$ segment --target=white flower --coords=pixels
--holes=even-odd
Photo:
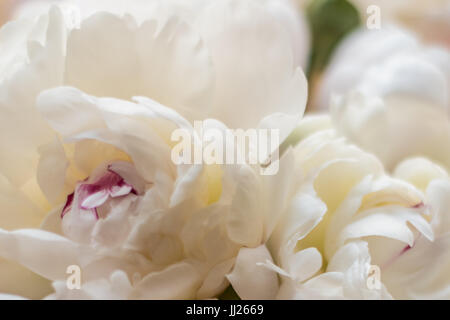
[[[385,174],[380,163],[372,156],[348,144],[331,130],[325,130],[311,135],[294,148],[297,160],[307,178],[297,194],[297,200],[272,238],[270,247],[278,257],[274,259],[284,269],[279,271],[283,277],[283,285],[279,294],[279,298],[335,298],[368,299],[386,298],[407,299],[448,299],[450,283],[447,274],[447,262],[450,251],[448,240],[449,229],[447,221],[449,216],[448,201],[450,182],[446,170],[424,159],[413,159],[405,161],[396,168],[393,179]],[[380,286],[370,286],[378,281]]]
[[[394,176],[405,180],[413,184],[424,192],[426,201],[424,203],[425,208],[430,212],[430,221],[434,234],[434,241],[430,242],[422,237],[418,238],[413,248],[392,263],[382,276],[392,295],[404,299],[450,299],[448,271],[450,260],[450,226],[449,222],[450,212],[450,179],[448,173],[441,167],[423,158],[415,158],[404,161],[395,169]]]
[[[319,100],[322,108],[328,108],[331,104],[331,112],[336,126],[340,132],[364,149],[373,153],[380,158],[387,169],[391,170],[403,159],[413,156],[424,156],[450,168],[450,96],[450,54],[442,48],[424,47],[411,35],[400,29],[393,27],[385,27],[378,31],[359,31],[349,37],[340,47],[323,77]],[[353,52],[359,52],[356,57]]]
[[[356,88],[361,89],[366,93],[383,97],[392,94],[413,94],[419,98],[425,99],[444,106],[448,106],[448,97],[450,73],[450,60],[448,51],[442,48],[423,46],[414,35],[405,30],[392,25],[387,25],[379,30],[360,29],[351,34],[340,44],[332,58],[323,76],[318,99],[318,107],[325,110],[329,108],[331,96],[338,94],[345,94]],[[353,54],[358,51],[358,55]]]
[[[396,250],[412,244],[414,239],[413,233],[405,223],[410,223],[427,237],[432,237],[432,232],[418,209],[412,208],[421,202],[420,192],[415,192],[414,188],[385,176],[381,165],[376,158],[346,143],[343,138],[335,137],[333,131],[323,131],[312,135],[301,142],[295,148],[298,163],[301,167],[306,178],[298,192],[290,210],[277,230],[272,240],[276,260],[286,273],[280,298],[351,298],[355,299],[383,297],[389,296],[384,289],[371,291],[366,285],[370,264],[381,266],[395,254]],[[392,242],[392,252],[377,252],[376,249],[380,242]]]
[[[282,299],[414,299],[449,298],[448,259],[450,248],[448,241],[448,201],[450,182],[447,171],[425,159],[408,160],[395,169],[395,176],[391,177],[385,174],[381,163],[373,156],[350,144],[332,129],[315,131],[325,121],[320,117],[313,119],[307,117],[299,123],[301,128],[305,124],[306,137],[293,149],[297,165],[300,169],[303,177],[296,194],[270,239],[268,247],[271,253],[262,254],[254,261],[267,268],[266,280],[273,276],[268,270],[272,270],[280,275],[282,283],[279,291],[268,281],[260,284]],[[249,273],[245,283],[250,284],[254,281]]]
[[[204,125],[221,130],[228,128],[281,128],[281,139],[288,134],[303,112],[306,99],[306,82],[295,54],[291,30],[280,23],[269,2],[227,1],[197,4],[201,10],[194,22],[175,10],[162,11],[144,18],[101,12],[79,17],[71,7],[54,7],[38,18],[13,20],[0,30],[0,36],[7,40],[0,56],[0,126],[2,130],[0,168],[0,200],[1,208],[0,251],[2,270],[8,269],[8,277],[0,278],[2,292],[34,298],[41,297],[53,291],[43,278],[52,280],[55,291],[49,298],[208,298],[218,295],[227,285],[226,277],[241,247],[260,247],[270,235],[289,198],[296,176],[292,174],[292,155],[286,154],[281,160],[278,175],[261,177],[253,166],[174,165],[170,157],[172,131],[180,127],[193,133],[192,120],[206,120]],[[80,265],[83,279],[82,290],[68,291],[66,268],[70,265]],[[14,260],[27,268],[18,270]]]
[[[198,24],[200,28],[206,27],[203,23],[204,18],[204,10],[208,5],[208,0],[192,0],[188,2],[181,0],[133,0],[125,2],[120,0],[99,0],[95,1],[83,0],[37,0],[17,7],[14,15],[16,18],[33,17],[40,13],[45,13],[51,4],[57,4],[65,7],[69,7],[73,6],[77,7],[80,15],[85,18],[99,11],[104,11],[118,15],[130,14],[139,22],[147,20],[149,16],[156,16],[162,13],[173,12],[182,17],[186,21],[193,24]],[[258,3],[265,7],[264,12],[271,17],[271,23],[276,23],[284,27],[288,33],[294,51],[295,63],[306,67],[309,53],[309,32],[306,20],[301,11],[296,10],[294,1],[290,0],[262,0]],[[207,27],[204,31],[208,32]],[[255,7],[252,8],[260,11]]]

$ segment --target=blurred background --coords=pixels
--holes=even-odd
[[[0,0],[0,24],[4,24],[9,18],[12,6],[14,2],[17,2],[17,0]]]

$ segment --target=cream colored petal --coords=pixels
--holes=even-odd
[[[289,148],[281,157],[278,163],[273,163],[270,165],[276,165],[279,167],[277,172],[272,175],[262,175],[261,178],[262,188],[261,199],[266,200],[263,209],[264,215],[264,242],[268,240],[289,206],[291,200],[297,191],[296,189],[299,185],[303,177],[300,171],[295,165],[295,160],[294,152]]]
[[[266,119],[264,126],[277,127],[281,130],[282,141],[295,125],[294,118],[299,119],[303,113],[306,101],[307,84],[302,71],[296,68],[292,45],[289,33],[263,2],[249,1],[232,1],[217,1],[210,3],[203,12],[198,24],[206,44],[210,50],[216,76],[216,87],[211,117],[219,119],[231,128],[256,128],[260,120],[269,116],[274,113],[281,113],[278,118],[270,121]],[[285,119],[281,123],[287,127],[277,126],[275,121]],[[237,112],[240,116],[236,117]]]
[[[393,173],[393,176],[411,183],[422,191],[425,192],[428,186],[432,180],[442,178],[447,178],[448,174],[445,169],[438,165],[425,158],[414,158],[412,159],[408,159],[400,163],[395,169]]]
[[[379,209],[374,209],[368,210],[359,214],[354,221],[344,228],[338,239],[339,243],[343,243],[348,239],[352,239],[371,236],[383,236],[401,241],[410,246],[414,245],[414,235],[412,231],[405,223],[409,222],[429,239],[432,240],[434,236],[431,228],[427,221],[415,210],[392,206],[387,206]]]
[[[44,30],[44,39],[42,43],[30,36],[27,51],[27,56],[29,63],[21,65],[16,71],[3,81],[0,90],[0,108],[2,112],[0,123],[3,132],[8,133],[2,135],[0,139],[0,147],[3,151],[0,160],[0,171],[16,185],[21,185],[32,175],[37,165],[37,147],[52,140],[53,135],[50,129],[35,109],[35,98],[41,90],[61,84],[63,69],[63,48],[66,34],[62,14],[56,7],[49,11],[47,26]]]
[[[438,237],[433,243],[423,237],[419,238],[411,249],[403,254],[381,271],[381,276],[383,282],[391,293],[396,299],[449,299],[450,295],[450,287],[448,279],[448,269],[450,265],[450,258],[449,254],[450,240],[448,234]]]
[[[289,258],[294,254],[297,243],[307,236],[320,222],[327,209],[325,204],[317,197],[306,192],[304,193],[300,193],[293,198],[290,206],[269,240],[268,246],[277,258],[277,260],[283,268],[288,268]]]
[[[338,239],[342,231],[354,222],[364,215],[377,214],[386,208],[387,212],[398,211],[404,210],[403,207],[412,208],[422,203],[423,199],[423,195],[412,186],[400,181],[385,176],[375,179],[371,176],[367,176],[358,184],[352,189],[331,217],[325,240],[325,252],[328,259],[332,257],[336,251],[342,244]],[[433,236],[424,220],[420,218],[421,210],[417,209],[415,214],[421,226],[425,225],[423,230],[431,238]],[[389,207],[393,205],[399,205],[397,209]],[[414,210],[412,210],[410,215],[414,216]],[[363,230],[362,226],[359,230]]]
[[[162,118],[146,106],[140,105],[118,99],[97,98],[89,96],[74,88],[63,87],[50,90],[41,94],[38,100],[38,108],[54,129],[58,131],[66,137],[70,136],[72,142],[92,139],[112,145],[116,147],[129,155],[133,161],[137,170],[148,183],[153,182],[157,170],[161,170],[174,175],[174,166],[170,159],[170,147],[154,128],[152,125],[155,121],[176,128],[175,124]]]
[[[235,177],[236,188],[229,214],[227,220],[227,231],[231,240],[239,244],[250,247],[257,246],[263,240],[264,232],[264,217],[260,215],[263,208],[260,199],[261,186],[257,172],[247,165],[242,165],[239,171]]]
[[[387,291],[383,283],[379,282],[379,287],[370,287],[369,284],[368,277],[374,274],[369,274],[371,265],[371,258],[369,252],[367,243],[360,241],[354,241],[356,242],[351,242],[341,248],[331,260],[327,268],[327,272],[343,272],[344,276],[343,280],[343,294],[346,299],[363,299],[367,300],[380,299],[393,299]],[[375,279],[379,281],[381,279]]]
[[[267,261],[271,262],[272,260],[271,256],[265,245],[254,248],[241,248],[237,256],[235,265],[231,273],[227,277],[234,289],[241,299],[246,300],[261,300],[274,299],[278,291],[279,286],[277,274],[272,270],[267,269],[264,265],[258,265]]]
[[[335,94],[345,94],[350,90],[358,85],[368,68],[373,65],[380,63],[391,57],[398,52],[411,52],[417,49],[417,41],[413,35],[406,31],[395,26],[389,24],[384,26],[379,30],[369,30],[362,28],[354,32],[341,42],[333,56],[323,76],[317,104],[318,109],[329,110],[331,97]],[[360,52],[355,56],[353,52]]]
[[[149,20],[138,26],[131,16],[118,17],[106,12],[95,14],[83,21],[80,29],[72,32],[68,40],[65,83],[97,96],[107,96],[125,99],[138,95],[149,97],[176,110],[191,120],[204,118],[211,101],[212,73],[208,51],[204,48],[198,35],[185,23],[174,17],[165,21]]]
[[[209,52],[199,36],[188,23],[183,22],[179,18],[171,17],[164,24],[160,25],[155,21],[143,22],[136,35],[138,56],[141,62],[140,71],[140,81],[138,91],[135,95],[147,96],[177,111],[191,121],[205,119],[209,113],[211,107],[214,82],[213,69]]]
[[[40,276],[17,263],[0,258],[0,267],[1,271],[0,276],[0,282],[1,292],[15,295],[30,299],[41,299],[53,291],[51,285],[50,281]],[[3,299],[1,295],[0,299]]]
[[[449,179],[438,179],[432,181],[429,185],[427,189],[427,203],[430,207],[430,211],[432,212],[432,219],[431,224],[435,232],[437,237],[448,234],[450,231],[450,183]]]
[[[65,185],[66,171],[69,165],[63,146],[56,138],[55,141],[39,148],[40,156],[36,174],[39,185],[46,197],[51,202],[56,203],[61,202]]]
[[[83,21],[80,29],[71,32],[67,42],[67,53],[65,69],[65,84],[76,87],[90,94],[101,96],[110,96],[127,99],[136,94],[137,86],[138,61],[135,46],[135,33],[136,27],[133,19],[122,19],[107,13],[98,13]]]
[[[229,273],[233,266],[235,262],[235,258],[232,258],[216,265],[210,270],[198,292],[196,298],[200,299],[204,299],[217,296],[219,294],[224,290],[225,290],[229,283],[225,276],[225,275]]]
[[[21,190],[14,186],[4,177],[0,174],[0,227],[4,229],[11,230],[22,228],[27,228],[38,227],[42,221],[45,215],[45,213],[30,200]]]
[[[295,281],[302,282],[307,280],[316,274],[321,269],[322,265],[322,257],[319,251],[315,248],[307,248],[309,249],[302,250],[287,257],[287,261],[284,262],[286,269]]]
[[[0,229],[0,242],[2,245],[0,248],[0,256],[6,259],[17,262],[44,277],[51,280],[57,280],[66,279],[66,270],[69,265],[79,265],[90,257],[92,258],[92,251],[88,249],[83,249],[78,245],[63,237],[55,234],[35,229],[24,229],[13,231],[7,231]]]
[[[81,289],[69,290],[65,281],[57,281],[53,283],[55,289],[55,293],[46,297],[47,300],[123,300],[128,298],[132,290],[132,287],[127,275],[122,270],[117,270],[110,274],[110,278],[102,278],[82,283]]]
[[[179,205],[182,202],[193,197],[197,198],[200,200],[206,196],[207,190],[205,167],[202,165],[191,165],[184,173],[180,172],[180,168],[178,168],[178,174],[176,182],[175,180],[174,190],[171,196],[170,205],[173,206]]]
[[[193,265],[185,260],[176,264],[174,264],[159,272],[151,273],[142,279],[134,288],[131,294],[130,298],[135,299],[191,299],[195,297],[196,291],[201,285],[199,270]]]

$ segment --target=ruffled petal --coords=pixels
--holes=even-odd
[[[266,118],[262,123],[262,127],[280,128],[280,141],[284,140],[293,128],[304,111],[307,94],[307,84],[303,73],[296,65],[289,33],[285,28],[263,3],[252,1],[233,1],[215,1],[207,6],[199,20],[198,24],[206,44],[210,50],[216,76],[216,89],[214,95],[213,107],[210,117],[219,119],[231,128],[256,128],[261,119]]]
[[[37,148],[41,145],[53,141],[54,135],[41,116],[35,109],[35,99],[42,90],[62,84],[63,64],[63,48],[65,44],[66,31],[63,17],[59,9],[53,7],[47,16],[41,18],[35,28],[39,30],[39,36],[33,34],[34,28],[28,32],[31,33],[26,37],[27,45],[26,59],[30,63],[20,63],[20,66],[14,67],[14,71],[3,80],[0,90],[0,108],[2,112],[0,119],[0,126],[5,134],[0,137],[0,148],[8,152],[3,152],[0,161],[0,172],[4,175],[15,185],[20,186],[30,179],[36,169],[38,160]],[[9,28],[1,31],[8,32]]]
[[[83,266],[82,262],[86,263],[88,257],[92,257],[92,252],[87,248],[82,248],[77,244],[59,235],[36,229],[21,229],[23,230],[10,231],[0,230],[0,242],[2,245],[0,248],[0,256],[6,259],[17,262],[44,277],[51,280],[61,280],[66,279],[66,270],[69,265],[78,265]]]
[[[183,261],[176,264],[174,264],[159,272],[151,273],[142,279],[134,288],[130,296],[131,299],[191,299],[195,297],[196,289],[201,285],[199,270],[192,264],[186,261]]]
[[[263,265],[260,265],[272,260],[271,256],[265,245],[254,248],[241,248],[237,256],[235,265],[231,273],[227,275],[227,278],[240,298],[246,300],[261,300],[274,299],[278,291],[279,285],[277,275],[273,270],[270,270]]]

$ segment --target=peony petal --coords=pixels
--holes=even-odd
[[[233,258],[218,264],[211,269],[205,279],[202,285],[199,289],[197,293],[197,299],[206,299],[206,298],[218,296],[229,284],[225,276],[228,274],[233,267],[236,259]]]
[[[38,107],[54,129],[58,131],[66,137],[70,136],[71,141],[81,141],[91,139],[110,144],[130,155],[134,162],[136,169],[146,181],[150,182],[154,180],[156,170],[162,170],[170,174],[174,171],[173,164],[170,160],[170,147],[155,131],[151,124],[154,119],[162,121],[166,121],[144,106],[125,101],[114,99],[100,99],[86,95],[77,89],[63,87],[50,90],[41,94],[38,100]]]
[[[305,238],[320,222],[327,209],[325,204],[317,197],[304,192],[305,193],[299,192],[293,199],[291,205],[278,226],[268,243],[269,247],[278,259],[281,266],[288,268],[289,258],[293,255],[298,242]]]
[[[54,142],[39,148],[40,157],[37,169],[37,180],[43,192],[49,201],[56,203],[61,200],[63,191],[65,184],[66,171],[69,165],[63,146],[58,140],[54,141]]]
[[[199,19],[198,25],[206,44],[210,50],[216,74],[216,90],[214,96],[214,104],[210,117],[219,119],[231,128],[256,128],[260,120],[276,113],[280,113],[276,118],[266,119],[263,126],[280,128],[281,134],[280,141],[284,140],[304,111],[307,95],[307,84],[302,71],[296,65],[290,33],[264,3],[253,1],[215,1],[208,5]],[[240,116],[236,117],[237,112]]]
[[[15,261],[35,272],[40,275],[51,280],[61,280],[66,279],[66,270],[69,265],[79,265],[92,254],[90,249],[83,248],[71,241],[58,235],[36,229],[23,229],[10,232],[0,229],[0,241],[2,245],[0,248],[0,256],[12,261]]]
[[[102,278],[82,283],[81,289],[72,290],[68,289],[66,282],[61,281],[57,281],[53,283],[55,289],[55,293],[47,297],[48,300],[89,300],[93,299],[112,300],[124,300],[130,295],[132,288],[126,273],[120,270],[116,270],[111,274],[109,278]]]
[[[23,191],[14,186],[0,174],[0,215],[1,227],[5,229],[10,230],[26,227],[32,228],[33,227],[38,227],[45,216],[45,212],[43,211],[33,203],[30,200],[24,193]]]
[[[257,174],[253,169],[243,164],[235,177],[236,185],[236,189],[235,194],[228,218],[227,227],[228,234],[231,240],[239,244],[250,247],[258,246],[263,239],[264,226],[263,225],[263,220],[259,218],[260,213],[262,209],[260,199],[259,197],[261,190],[256,188],[261,188]]]
[[[367,210],[358,214],[351,224],[345,227],[338,238],[338,242],[343,244],[348,239],[352,239],[371,236],[382,236],[402,241],[410,246],[414,246],[414,236],[412,231],[405,222],[409,222],[423,234],[427,238],[433,240],[433,232],[429,224],[418,212],[413,209],[402,208],[397,206],[384,206],[384,207]]]
[[[248,300],[261,300],[274,299],[278,291],[279,286],[277,274],[273,271],[258,263],[265,263],[267,260],[272,261],[271,255],[264,244],[260,246],[255,248],[241,248],[237,256],[235,265],[232,272],[227,277],[234,289],[241,299]]]
[[[427,188],[428,204],[431,208],[431,211],[435,213],[432,218],[431,224],[435,232],[437,237],[450,233],[450,180],[438,179],[432,181]]]
[[[193,265],[185,261],[183,261],[172,265],[162,271],[151,273],[144,278],[135,286],[131,294],[131,299],[187,299],[194,298],[196,289],[200,286],[200,276],[197,269]]]
[[[12,294],[20,296],[24,298],[33,299],[40,299],[52,292],[51,282],[17,263],[0,258],[0,268],[2,271],[0,275],[0,285],[2,293]],[[3,299],[0,294],[0,300]]]
[[[322,257],[319,251],[315,248],[307,248],[309,249],[302,250],[298,252],[293,254],[287,258],[286,264],[289,274],[293,276],[296,281],[301,282],[305,281],[313,276],[321,269],[322,265]]]
[[[422,191],[425,192],[428,186],[432,180],[437,179],[447,178],[448,175],[444,168],[436,164],[425,158],[415,158],[411,159],[408,159],[400,163],[395,169],[393,173],[394,177],[407,181],[411,183]]]
[[[80,29],[72,32],[68,40],[68,53],[66,65],[66,83],[94,95],[129,99],[133,96],[138,95],[148,96],[174,109],[193,120],[204,114],[210,103],[210,89],[212,82],[210,62],[207,50],[203,46],[198,36],[192,31],[188,25],[175,18],[171,18],[164,22],[153,20],[145,21],[139,28],[130,16],[118,17],[108,13],[97,13],[83,21]],[[124,85],[123,79],[128,79]],[[104,36],[109,34],[115,37]]]
[[[2,135],[0,139],[0,149],[9,151],[3,153],[0,159],[0,172],[4,175],[15,185],[20,186],[30,178],[36,168],[38,159],[37,148],[41,145],[52,141],[54,135],[45,122],[35,109],[35,100],[39,92],[47,88],[56,86],[61,84],[62,80],[63,49],[65,41],[65,28],[63,18],[59,9],[53,8],[45,18],[37,24],[36,29],[39,29],[39,36],[30,34],[26,37],[30,42],[26,58],[27,62],[14,67],[14,71],[2,83],[0,91],[0,108],[2,112],[0,119],[0,127],[9,134]],[[3,32],[14,31],[9,28]],[[43,21],[45,28],[41,28]]]
[[[129,17],[122,19],[111,14],[102,12],[97,13],[83,21],[80,28],[71,32],[67,42],[67,55],[65,69],[65,84],[76,87],[90,94],[101,96],[111,96],[124,99],[128,99],[136,93],[137,86],[138,62],[135,46],[135,22]]]
[[[147,96],[175,110],[191,121],[202,120],[210,114],[209,110],[211,106],[214,80],[210,54],[200,38],[190,25],[174,17],[169,17],[166,21],[158,26],[156,21],[147,21],[142,24],[137,33],[137,45],[138,57],[141,62],[140,71],[142,79],[139,84],[137,95]]]

